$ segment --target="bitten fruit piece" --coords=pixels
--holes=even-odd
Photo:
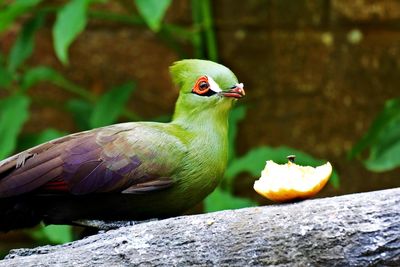
[[[255,181],[254,186],[254,190],[261,195],[273,201],[280,202],[287,202],[296,199],[304,199],[312,197],[320,191],[325,185],[332,173],[332,165],[328,162],[323,165],[317,167],[305,166],[300,166],[294,163],[294,156],[288,156],[288,163],[280,165],[270,160],[266,162],[266,166],[262,172],[259,180]]]

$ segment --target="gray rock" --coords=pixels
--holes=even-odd
[[[199,215],[177,217],[159,221],[154,221],[116,229],[63,245],[13,250],[4,260],[0,261],[0,266],[143,266],[329,266],[400,266],[400,188],[329,198],[309,200],[297,203],[225,211]]]

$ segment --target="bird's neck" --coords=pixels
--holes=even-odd
[[[228,151],[228,118],[229,112],[232,106],[233,102],[226,99],[228,101],[219,102],[218,105],[206,107],[202,106],[196,107],[189,107],[184,105],[184,103],[178,103],[175,109],[173,119],[171,123],[176,125],[185,131],[181,134],[188,138],[188,144],[191,150],[200,152],[207,158],[201,159],[207,161],[207,163],[212,162],[218,166],[218,172],[223,172],[223,169],[226,167]]]
[[[189,183],[196,185],[197,191],[196,195],[201,198],[204,197],[214,190],[222,178],[227,164],[228,152],[228,110],[225,111],[209,113],[205,112],[198,113],[194,116],[175,116],[171,123],[176,125],[180,128],[184,130],[183,135],[187,137],[188,151],[186,166],[190,166],[189,171],[190,175],[186,177],[190,179]],[[192,193],[187,192],[188,201],[193,198]]]
[[[198,135],[203,135],[214,140],[213,135],[218,139],[222,138],[225,139],[227,138],[228,121],[228,109],[218,111],[210,110],[209,112],[205,111],[194,113],[175,114],[172,123],[177,125],[191,133]],[[220,141],[216,140],[214,141]]]
[[[196,159],[198,165],[201,161],[205,161],[203,166],[210,163],[215,167],[216,177],[222,174],[227,164],[228,146],[228,115],[229,109],[218,110],[220,111],[213,110],[194,113],[176,114],[172,123],[177,125],[185,130],[185,134],[189,139],[188,143],[190,150],[197,154],[202,155],[203,159]]]

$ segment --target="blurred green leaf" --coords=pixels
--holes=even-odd
[[[164,16],[166,11],[170,5],[171,4],[171,0],[135,0],[136,5],[140,14],[143,18],[147,24],[154,32],[158,32],[160,30],[161,26],[161,22]]]
[[[61,74],[55,70],[51,68],[43,66],[39,66],[28,70],[23,74],[21,85],[22,89],[27,90],[38,82],[47,81],[52,83],[69,92],[76,94],[85,99],[89,100],[93,100],[93,96],[85,89],[68,80]]]
[[[385,128],[385,134],[380,137],[371,147],[369,156],[364,162],[365,166],[370,170],[378,172],[386,171],[391,170],[395,168],[400,166],[400,120],[395,123],[388,124]]]
[[[30,9],[42,1],[40,0],[14,0],[14,1],[7,5],[7,7],[2,10],[0,10],[0,32],[4,31],[16,18],[26,12]]]
[[[394,99],[388,100],[385,104],[384,109],[380,112],[373,122],[371,126],[365,135],[361,139],[352,149],[349,154],[349,158],[351,159],[358,155],[369,146],[377,142],[380,138],[384,137],[386,133],[387,127],[391,127],[390,124],[400,122],[400,98],[396,98],[398,99]]]
[[[71,226],[65,225],[50,225],[48,226],[42,227],[35,231],[31,232],[30,231],[30,235],[41,243],[46,243],[50,242],[54,244],[61,244],[73,241],[72,228]]]
[[[18,150],[25,150],[27,149],[46,142],[66,135],[67,133],[55,129],[49,128],[48,128],[38,134],[26,134],[20,137],[18,141]]]
[[[92,113],[90,119],[90,126],[93,128],[104,126],[114,123],[118,119],[135,87],[133,81],[116,87],[102,95],[95,105]]]
[[[86,25],[87,21],[87,10],[90,0],[71,0],[62,8],[58,11],[55,24],[54,23],[53,29],[54,47],[56,54],[60,61],[64,64],[68,64],[68,49],[70,45],[76,38],[84,29]]]
[[[0,65],[0,89],[3,89],[8,87],[11,83],[13,78],[10,72],[2,65]]]
[[[28,109],[29,103],[29,99],[27,96],[16,94],[1,100],[0,101],[0,159],[4,158],[14,151],[18,135],[21,130],[23,125],[29,117]]]
[[[66,132],[65,132],[50,128],[43,130],[37,137],[36,142],[35,146],[36,145],[52,140],[66,135],[68,133]]]
[[[38,67],[33,68],[26,71],[22,79],[21,87],[25,90],[26,90],[33,86],[37,83],[44,81],[50,81],[56,84],[57,84],[64,79],[62,75],[55,70],[47,67],[42,66],[38,66]]]
[[[87,130],[91,129],[90,122],[90,118],[93,111],[93,105],[89,102],[84,100],[78,99],[72,99],[67,102],[67,109],[71,112],[75,122],[81,131],[82,130]]]
[[[191,30],[185,27],[177,25],[171,24],[164,24],[163,26],[163,30],[164,30],[172,37],[178,40],[185,41],[192,41],[194,37],[194,34],[193,30]]]
[[[37,30],[43,25],[44,19],[44,15],[39,15],[25,23],[22,29],[10,52],[8,62],[8,69],[12,74],[21,64],[25,60],[32,54],[34,46],[34,35]]]
[[[240,106],[236,106],[231,112],[229,117],[228,144],[228,149],[229,147],[228,154],[228,160],[229,160],[233,159],[236,155],[235,147],[235,143],[238,129],[238,123],[245,118],[246,114],[246,107],[242,105]]]
[[[247,207],[257,206],[257,203],[249,199],[238,197],[232,195],[228,192],[224,191],[219,187],[218,187],[204,200],[205,210],[206,212],[210,212],[231,209],[237,209]]]
[[[353,158],[369,147],[370,148],[369,157],[365,160],[363,162],[367,169],[378,172],[391,170],[400,166],[400,98],[388,100],[385,104],[384,109],[380,112],[365,135],[362,138],[353,148],[349,153],[349,157]]]
[[[296,163],[300,165],[318,166],[322,164],[326,163],[326,161],[317,159],[301,151],[291,148],[282,146],[282,147],[273,148],[269,147],[260,147],[252,149],[246,154],[239,158],[232,160],[230,164],[229,164],[225,173],[225,178],[229,184],[227,185],[232,184],[234,178],[239,174],[243,172],[247,172],[251,174],[254,178],[260,177],[261,173],[265,166],[267,160],[272,160],[277,163],[282,164],[287,162],[287,156],[292,154],[296,155]],[[339,186],[339,176],[334,170],[330,180],[331,184],[336,188],[340,187]]]

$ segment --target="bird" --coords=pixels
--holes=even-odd
[[[41,144],[0,161],[0,231],[5,232],[15,229],[32,227],[42,222],[46,224],[73,224],[80,220],[136,220],[161,219],[180,215],[201,201],[214,190],[222,178],[227,164],[228,150],[228,116],[235,102],[245,95],[243,83],[239,83],[234,73],[228,68],[212,61],[196,59],[185,59],[173,63],[169,69],[172,80],[179,92],[171,122],[166,123],[156,122],[133,122],[121,123],[72,134]]]

